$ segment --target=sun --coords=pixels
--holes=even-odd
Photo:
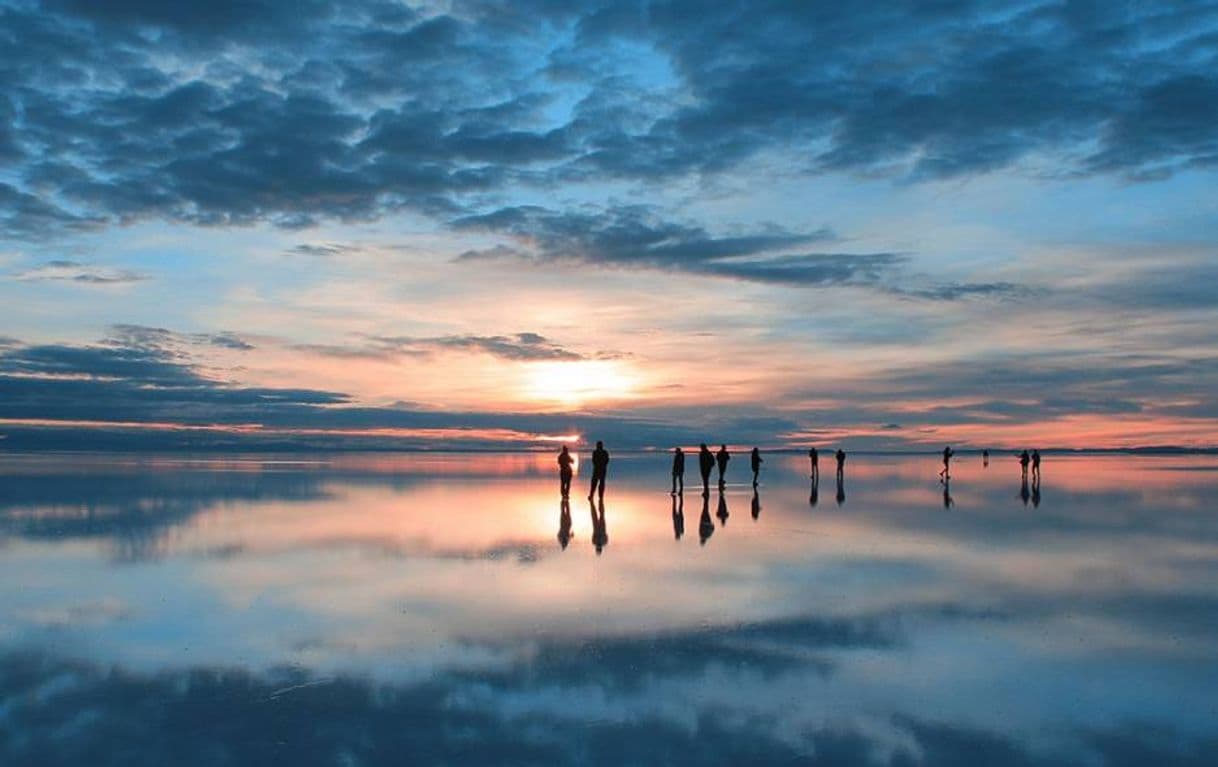
[[[567,362],[540,362],[530,364],[525,385],[525,395],[532,400],[571,406],[593,401],[628,398],[632,396],[637,385],[636,377],[628,371],[619,360],[584,360]]]

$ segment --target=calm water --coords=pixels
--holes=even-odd
[[[733,462],[724,496],[690,487],[677,517],[668,494],[667,456],[614,456],[602,522],[583,497],[587,475],[577,476],[566,524],[551,455],[277,456],[0,456],[0,764],[742,764],[1212,764],[1218,749],[1218,458],[1047,456],[1040,492],[1021,493],[1018,465],[1011,456],[958,457],[947,506],[935,457],[850,456],[842,503],[829,471],[812,505],[806,458],[770,455],[755,497],[742,453]]]

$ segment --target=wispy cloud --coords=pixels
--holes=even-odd
[[[11,274],[11,279],[22,281],[60,281],[91,285],[120,285],[140,282],[149,279],[147,275],[135,271],[90,264],[68,260],[52,260],[31,268]]]

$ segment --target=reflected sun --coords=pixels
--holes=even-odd
[[[619,360],[585,360],[568,362],[542,362],[530,364],[525,383],[525,394],[529,399],[565,405],[580,405],[591,401],[626,398],[632,396],[637,384],[636,377],[626,370]]]

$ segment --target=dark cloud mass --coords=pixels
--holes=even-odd
[[[0,153],[8,169],[0,180],[0,237],[26,240],[107,223],[159,217],[215,225],[267,221],[296,228],[320,219],[363,220],[406,209],[446,218],[486,213],[479,195],[565,182],[617,178],[645,182],[718,173],[775,152],[806,173],[875,173],[913,181],[963,176],[1012,167],[1050,174],[1112,174],[1153,179],[1218,160],[1218,9],[1203,1],[1165,5],[1034,2],[853,4],[764,2],[532,3],[457,2],[446,14],[378,0],[348,3],[225,0],[207,4],[4,0],[0,7]],[[710,270],[759,279],[838,279],[814,263]]]

